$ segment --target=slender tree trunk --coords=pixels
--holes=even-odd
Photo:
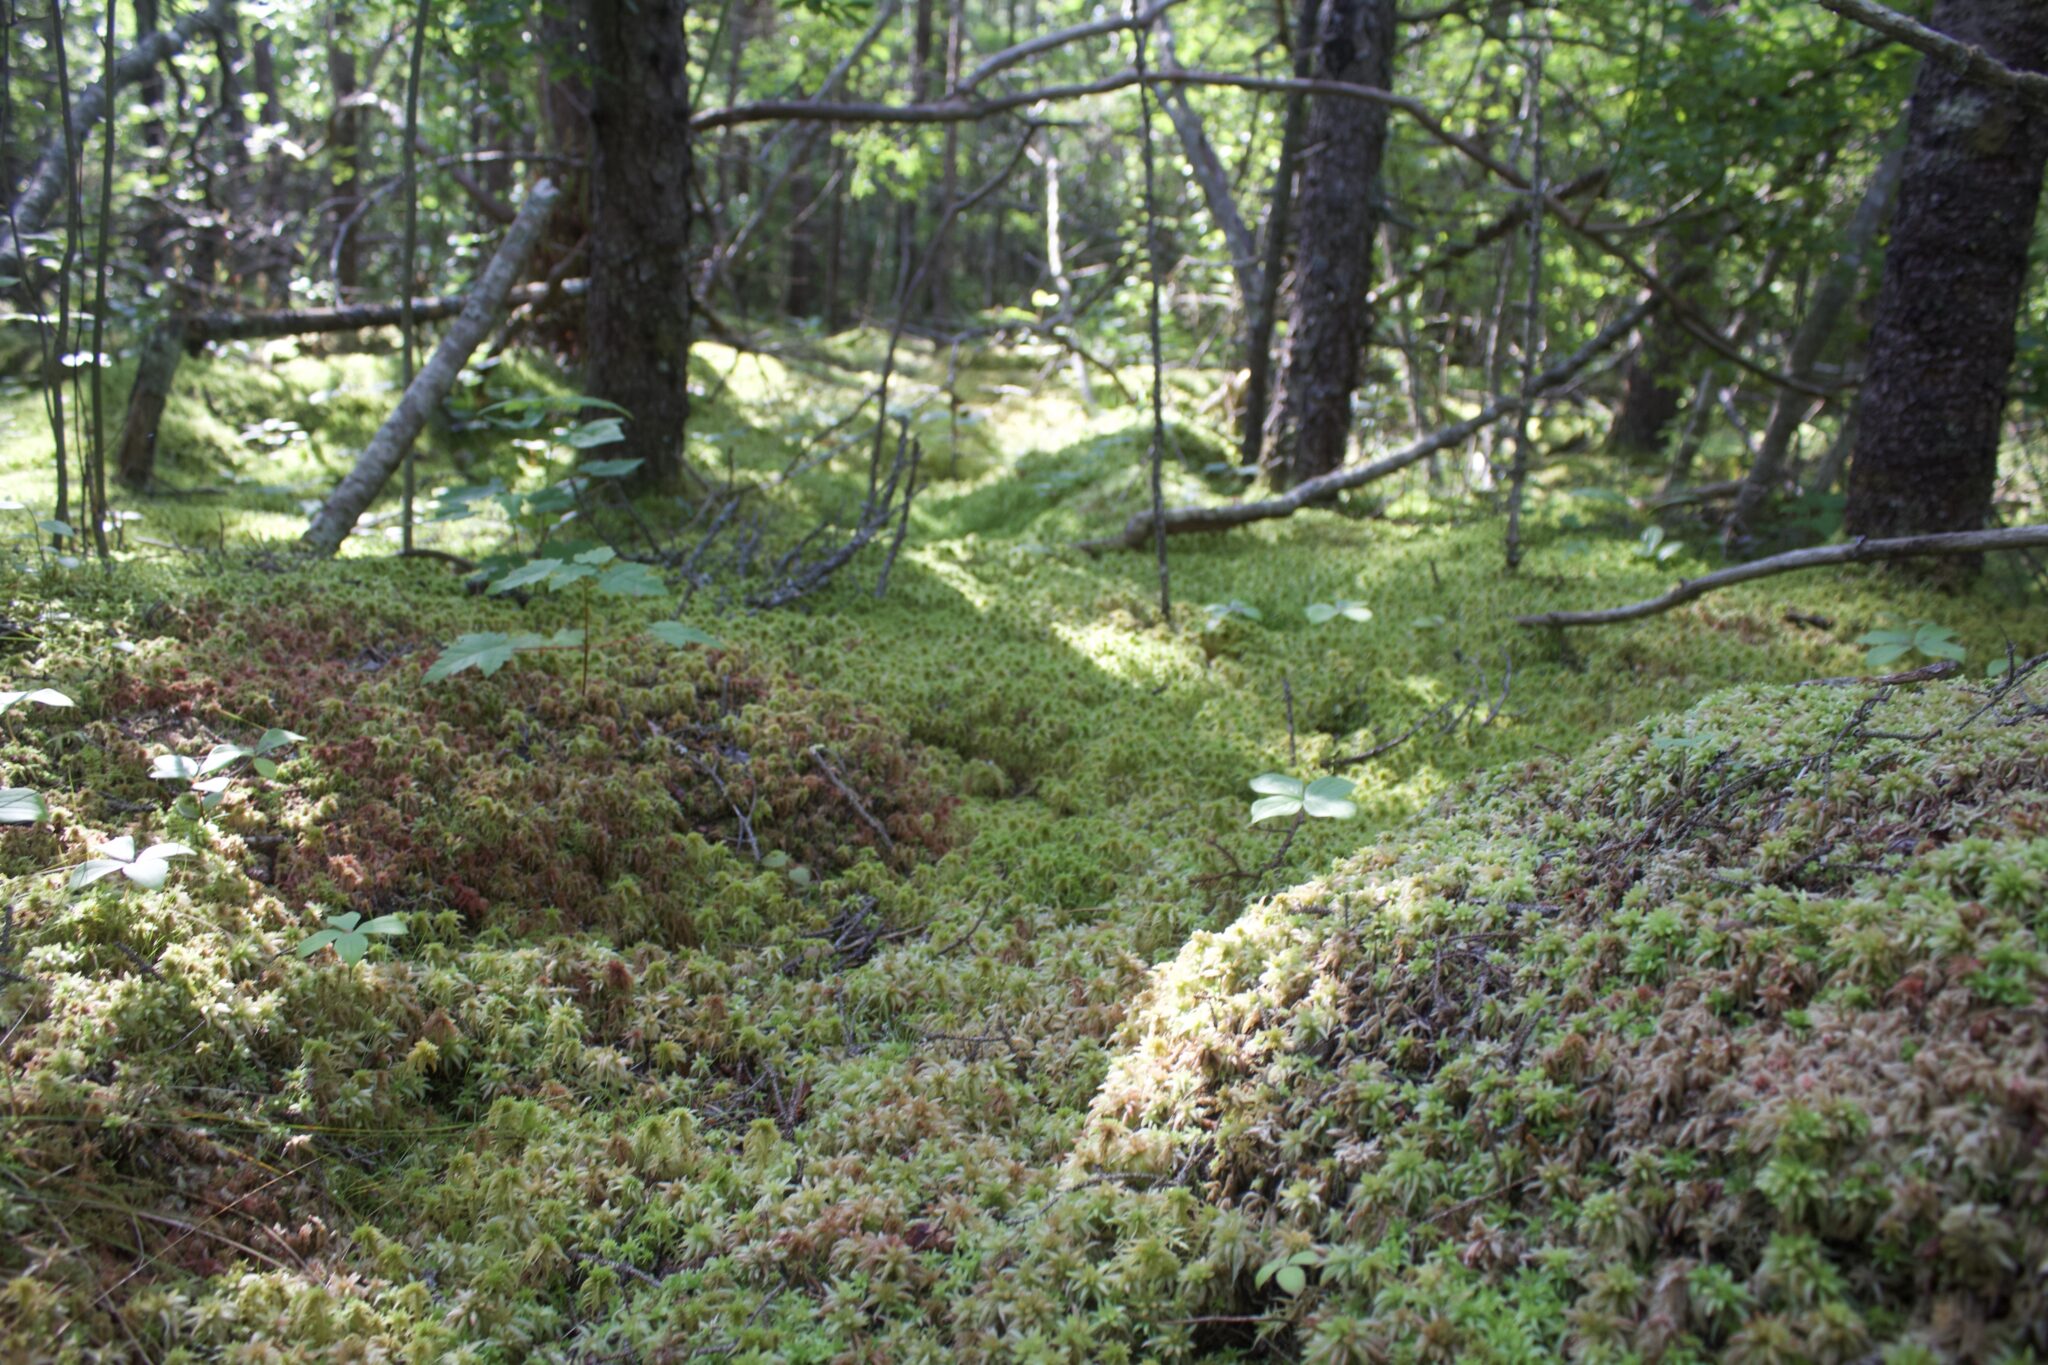
[[[590,289],[586,312],[586,391],[628,410],[624,445],[604,448],[603,456],[643,459],[635,480],[643,487],[673,489],[682,483],[691,323],[689,272],[691,149],[683,0],[585,0],[591,54],[592,200]]]
[[[1264,255],[1258,298],[1247,301],[1247,325],[1244,346],[1247,378],[1240,444],[1240,464],[1250,469],[1263,466],[1264,440],[1269,414],[1272,365],[1272,339],[1278,308],[1278,292],[1291,236],[1294,190],[1306,120],[1306,100],[1295,94],[1287,100],[1279,158],[1264,233]],[[1282,40],[1293,52],[1293,74],[1305,79],[1313,69],[1311,31],[1319,0],[1301,0],[1294,33],[1286,33],[1286,14],[1283,0],[1280,19]]]
[[[1365,301],[1372,285],[1372,258],[1380,209],[1377,199],[1387,123],[1386,109],[1363,101],[1320,96],[1310,100],[1300,195],[1299,249],[1281,401],[1281,446],[1270,463],[1276,481],[1287,488],[1343,465],[1351,426],[1351,405],[1373,321]],[[1391,81],[1395,20],[1394,0],[1321,0],[1311,72],[1317,78],[1386,88]]]
[[[329,125],[330,172],[332,212],[338,238],[334,258],[334,284],[338,302],[346,302],[358,285],[361,235],[353,221],[361,198],[361,170],[359,153],[362,113],[348,102],[357,92],[357,63],[348,28],[347,10],[341,0],[336,0],[329,19],[328,48],[328,75],[333,108]]]
[[[1908,116],[1908,141],[1895,218],[1885,261],[1849,472],[1845,528],[1857,536],[1888,537],[1979,529],[1989,520],[2018,311],[2048,149],[2048,119],[2007,91],[1972,83],[1939,61],[1923,62]],[[1937,0],[1931,24],[2013,68],[2048,71],[2048,9],[2034,0]]]
[[[1904,159],[1902,148],[1886,155],[1877,167],[1850,222],[1840,250],[1810,298],[1790,346],[1785,370],[1793,379],[1808,379],[1842,316],[1851,301],[1896,190]],[[1753,519],[1782,481],[1790,442],[1813,403],[1809,397],[1782,388],[1778,393],[1756,457],[1727,516],[1722,530],[1724,547],[1735,553],[1748,542]]]

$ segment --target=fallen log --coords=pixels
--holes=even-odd
[[[310,552],[331,557],[394,471],[451,388],[470,354],[485,340],[534,248],[560,194],[552,183],[544,178],[534,186],[508,233],[464,303],[461,312],[350,471],[316,513],[301,541]]]
[[[1602,353],[1624,340],[1659,301],[1654,293],[1645,295],[1621,313],[1587,343],[1535,377],[1519,394],[1500,396],[1474,416],[1430,434],[1378,460],[1305,480],[1285,493],[1265,500],[1172,509],[1164,514],[1164,530],[1169,535],[1222,530],[1257,521],[1287,517],[1334,494],[1390,476],[1464,440],[1569,381]],[[1119,534],[1077,543],[1076,547],[1093,555],[1109,549],[1136,548],[1149,543],[1153,533],[1153,514],[1149,509],[1133,515]]]
[[[1718,589],[1787,572],[1843,564],[1936,556],[1974,555],[1993,551],[2048,547],[2048,524],[1989,530],[1933,534],[1882,540],[1857,539],[1848,543],[1797,550],[1725,568],[1679,584],[1662,596],[1604,610],[1546,612],[1515,617],[1517,624],[1527,627],[1578,627],[1620,623],[1662,613]]]
[[[118,448],[117,466],[121,480],[130,488],[145,489],[153,479],[158,430],[178,370],[185,355],[197,353],[206,343],[323,334],[399,325],[405,308],[401,302],[246,313],[220,312],[171,315],[158,320],[144,336]],[[585,280],[573,278],[552,286],[544,282],[518,286],[507,295],[507,306],[522,306],[547,300],[551,291],[565,297],[581,296],[588,284]],[[438,321],[458,315],[466,304],[466,295],[421,297],[412,301],[415,320]]]

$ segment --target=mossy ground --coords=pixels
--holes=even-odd
[[[36,1357],[439,1359],[1075,1360],[1290,1355],[1321,1359],[1743,1355],[1788,1360],[1916,1342],[1937,1355],[2024,1349],[2040,1246],[2041,722],[2011,706],[1960,730],[1970,688],[1890,701],[1866,727],[1941,740],[1856,739],[1816,766],[1738,791],[1741,775],[1839,736],[1868,692],[1772,686],[1863,670],[1851,639],[1889,614],[1955,626],[1974,661],[2046,647],[2038,601],[2002,570],[1959,597],[1870,570],[1774,580],[1567,644],[1516,629],[1514,612],[1644,596],[1705,557],[1654,565],[1633,550],[1644,522],[1567,465],[1536,491],[1524,572],[1503,575],[1493,511],[1403,485],[1287,521],[1172,546],[1178,629],[1162,623],[1149,558],[1079,556],[1067,543],[1118,526],[1142,497],[1145,435],[1125,409],[1092,417],[1019,358],[974,374],[956,459],[937,360],[914,356],[899,396],[916,411],[928,476],[886,598],[873,598],[875,551],[796,611],[751,615],[729,556],[685,613],[725,648],[679,655],[636,637],[677,602],[604,609],[587,695],[573,655],[522,656],[495,677],[421,681],[440,644],[465,631],[571,625],[571,602],[476,597],[441,564],[392,560],[380,525],[331,565],[301,564],[284,542],[388,402],[388,356],[195,361],[173,402],[163,477],[115,570],[40,571],[26,543],[12,551],[6,686],[57,685],[80,705],[5,718],[6,783],[46,792],[55,818],[0,839],[13,910],[6,957],[5,1352]],[[706,474],[760,483],[758,578],[798,533],[857,499],[866,465],[856,452],[776,482],[871,376],[702,349],[693,454]],[[1358,768],[1360,820],[1247,829],[1248,779],[1275,768],[1308,775],[1469,697],[1473,711]],[[307,735],[275,782],[243,779],[203,825],[176,817],[148,762],[278,726]],[[564,461],[518,432],[443,433],[422,482],[534,485]],[[164,889],[67,893],[53,874],[123,832],[193,844]],[[323,909],[404,914],[410,931],[357,967],[294,954]],[[33,396],[0,410],[4,491],[47,511]],[[1214,496],[1214,439],[1179,427],[1171,497]],[[501,547],[504,527],[478,518],[432,528],[426,543],[467,555]],[[479,396],[565,387],[536,365],[480,374]],[[1305,604],[1363,600],[1376,618],[1311,626]],[[1204,604],[1234,601],[1261,614],[1202,630]],[[657,500],[641,510],[658,533],[685,516]],[[1300,1294],[1261,1268],[1298,1256]]]

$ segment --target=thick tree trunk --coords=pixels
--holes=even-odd
[[[1623,396],[1607,435],[1606,451],[1630,460],[1651,458],[1661,453],[1669,429],[1681,409],[1684,393],[1683,368],[1691,346],[1681,329],[1661,308],[1647,325],[1643,340],[1626,366]]]
[[[1841,248],[1812,295],[1789,348],[1785,372],[1794,379],[1808,379],[1854,295],[1896,189],[1903,164],[1903,150],[1893,150],[1879,163],[1849,224]],[[1778,393],[1755,459],[1723,525],[1723,548],[1737,552],[1748,540],[1752,521],[1783,480],[1790,442],[1812,405],[1812,399],[1783,388]]]
[[[1272,336],[1276,319],[1280,281],[1291,236],[1294,189],[1306,119],[1306,99],[1298,94],[1287,99],[1279,157],[1265,226],[1259,294],[1246,303],[1245,366],[1247,376],[1240,440],[1240,464],[1247,467],[1263,467],[1272,371]],[[1292,72],[1297,79],[1306,79],[1312,71],[1312,30],[1318,0],[1300,0],[1293,33],[1286,31],[1287,13],[1283,5],[1280,16],[1281,38],[1293,54]]]
[[[186,346],[185,319],[174,316],[157,323],[143,339],[118,451],[117,470],[119,479],[131,489],[146,488],[153,476],[158,427]]]
[[[1877,306],[1849,471],[1845,526],[1854,535],[1882,537],[1978,529],[1988,520],[1996,474],[2001,422],[2032,233],[2048,151],[2048,115],[2033,112],[2009,91],[1972,83],[1937,60],[1922,65],[1910,108],[1905,166]],[[2035,0],[1937,0],[1931,25],[2018,70],[2048,71],[2048,10]]]
[[[398,466],[434,411],[445,398],[470,355],[486,337],[503,310],[506,297],[530,257],[559,195],[553,185],[544,179],[535,186],[506,237],[466,299],[462,311],[350,471],[319,510],[301,540],[310,551],[332,556]]]
[[[1281,443],[1272,465],[1276,481],[1288,487],[1338,468],[1344,462],[1351,425],[1351,405],[1372,323],[1366,300],[1372,285],[1372,258],[1380,214],[1377,199],[1387,123],[1386,109],[1363,101],[1320,96],[1310,101],[1299,204],[1299,247],[1281,404]],[[1391,80],[1395,11],[1392,0],[1321,0],[1311,74],[1317,78],[1386,88]]]
[[[676,488],[684,478],[683,444],[688,411],[687,372],[691,335],[689,269],[691,152],[683,0],[585,0],[590,49],[592,128],[590,286],[586,312],[586,390],[629,411],[623,446],[605,447],[603,456],[643,459],[636,481],[643,487]]]

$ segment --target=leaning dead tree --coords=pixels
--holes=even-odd
[[[1842,564],[1941,556],[1979,555],[1987,552],[2048,547],[2048,525],[2031,525],[2011,528],[1924,535],[1881,540],[1857,539],[1844,544],[1803,549],[1741,564],[1685,581],[1659,597],[1605,610],[1547,612],[1516,617],[1516,623],[1526,627],[1578,627],[1621,623],[1662,613],[1718,589],[1783,573]]]
[[[466,299],[458,317],[350,471],[318,511],[301,540],[315,554],[332,556],[399,465],[436,408],[443,402],[471,353],[483,342],[504,310],[506,299],[531,254],[560,194],[545,178],[534,186],[506,237]]]
[[[178,372],[186,355],[196,355],[207,343],[332,334],[402,324],[405,306],[403,302],[243,313],[221,312],[170,315],[154,323],[138,347],[138,361],[118,450],[118,476],[130,488],[145,488],[153,477],[159,426]],[[553,296],[577,297],[586,292],[587,281],[573,278],[550,285],[544,282],[518,286],[506,295],[508,308],[547,302]],[[466,295],[413,298],[412,315],[417,322],[441,321],[459,315],[469,300]]]
[[[1472,417],[1438,430],[1372,463],[1344,468],[1301,482],[1282,495],[1263,500],[1173,509],[1164,513],[1163,524],[1167,535],[1227,530],[1251,522],[1284,518],[1340,492],[1382,479],[1467,440],[1485,428],[1569,382],[1592,361],[1621,342],[1658,303],[1656,295],[1650,293],[1626,309],[1583,346],[1532,379],[1520,393],[1500,396]],[[1133,515],[1119,534],[1078,543],[1077,548],[1089,552],[1142,547],[1154,538],[1154,515],[1149,509]]]
[[[22,240],[42,231],[59,205],[70,178],[71,159],[83,142],[83,133],[106,116],[112,94],[139,81],[185,48],[197,36],[219,37],[232,31],[235,19],[232,0],[212,0],[205,9],[186,15],[169,29],[150,32],[116,59],[101,80],[83,90],[70,104],[64,126],[46,143],[31,174],[13,201],[4,223],[0,223],[0,270],[15,272],[23,256]]]

